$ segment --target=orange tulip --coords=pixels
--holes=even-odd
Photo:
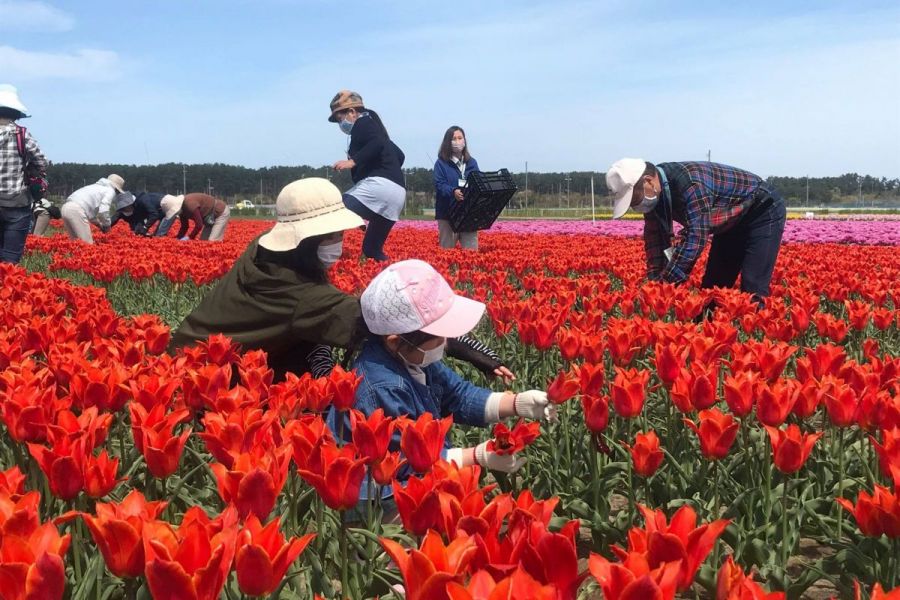
[[[757,419],[764,425],[774,427],[780,426],[791,412],[799,394],[799,389],[793,380],[780,380],[773,385],[761,385],[759,389],[759,396],[757,402]]]
[[[439,458],[443,449],[446,436],[452,424],[452,417],[446,417],[437,421],[431,414],[426,412],[416,420],[404,424],[401,439],[400,447],[408,463],[413,470],[420,473],[427,472]]]
[[[286,445],[281,447],[268,450],[261,446],[256,447],[253,451],[235,456],[231,468],[219,463],[212,463],[210,467],[216,479],[218,492],[224,503],[233,503],[242,519],[246,519],[249,515],[254,515],[261,520],[268,518],[286,481],[290,460],[290,447]]]
[[[667,562],[662,563],[652,571],[647,562],[639,560],[615,563],[598,554],[591,553],[589,560],[589,570],[600,586],[604,600],[673,600],[675,596],[681,561]]]
[[[358,457],[355,447],[351,444],[338,448],[333,442],[329,442],[322,438],[312,450],[305,465],[298,468],[298,473],[311,485],[316,489],[325,504],[334,510],[347,510],[356,506],[359,500],[361,486],[365,473],[365,461]]]
[[[247,520],[237,539],[234,565],[239,587],[244,594],[251,596],[261,596],[273,593],[284,578],[287,570],[313,539],[316,534],[308,534],[298,538],[293,538],[288,542],[280,530],[280,522],[276,519],[263,527],[255,515],[251,515]]]
[[[774,464],[782,473],[789,474],[798,471],[806,461],[817,440],[821,437],[824,433],[808,434],[802,434],[797,424],[790,424],[785,431],[774,427],[766,426],[772,446]]]
[[[111,459],[105,449],[98,456],[88,455],[85,459],[83,467],[84,491],[90,498],[100,498],[110,493],[118,484],[127,478],[116,478],[119,462],[118,458]]]
[[[580,387],[580,383],[576,380],[571,378],[570,374],[564,371],[560,371],[554,380],[548,386],[547,391],[548,399],[555,404],[561,404],[578,394]]]
[[[455,581],[451,581],[446,584],[446,593],[450,600],[505,600],[513,598],[519,598],[533,600],[558,600],[561,596],[557,587],[550,585],[543,585],[532,577],[521,566],[517,566],[512,574],[495,582],[493,577],[485,570],[480,570],[473,575],[466,587]]]
[[[733,556],[729,555],[726,561],[720,569],[717,578],[716,600],[782,600],[786,597],[784,592],[774,592],[768,593],[739,567],[734,563]]]
[[[489,441],[487,449],[500,455],[514,454],[519,452],[532,443],[540,436],[540,421],[524,422],[520,417],[512,429],[511,429],[503,423],[496,423],[493,429],[493,439]]]
[[[649,477],[653,475],[662,463],[664,455],[660,448],[660,443],[657,434],[652,430],[646,433],[637,433],[635,437],[635,442],[633,447],[623,442],[622,445],[631,452],[635,472],[644,477]]]
[[[611,388],[611,396],[616,412],[624,418],[633,418],[639,416],[642,411],[645,399],[646,387],[649,381],[650,375],[648,370],[624,369],[617,367],[614,381]]]
[[[382,486],[390,484],[395,474],[401,463],[400,452],[387,453],[380,461],[370,465],[371,475],[374,480],[377,484]]]
[[[739,424],[730,414],[726,414],[714,408],[699,412],[699,425],[688,419],[682,421],[696,433],[700,443],[701,451],[706,458],[716,460],[726,457],[738,433]]]
[[[55,525],[47,523],[24,535],[5,535],[0,542],[0,598],[12,600],[60,600],[65,590],[66,580],[63,560],[70,542],[70,535],[60,536]]]
[[[359,384],[362,380],[362,376],[357,376],[354,371],[345,371],[340,365],[336,365],[326,378],[328,382],[334,408],[339,411],[346,411],[355,405],[356,397],[356,390]]]
[[[875,484],[874,494],[870,494],[861,490],[855,505],[844,498],[835,499],[840,505],[854,516],[860,530],[864,535],[877,538],[883,534],[895,539],[900,537],[900,495],[893,494],[888,489]]]
[[[380,539],[382,546],[403,575],[406,600],[420,600],[436,597],[431,595],[445,589],[446,584],[456,579],[458,575],[465,573],[467,567],[477,551],[476,541],[465,534],[460,534],[445,547],[438,533],[429,531],[425,536],[419,549],[413,549],[408,552],[398,543],[385,538]]]
[[[379,408],[374,411],[367,419],[362,412],[355,410],[350,410],[350,420],[353,442],[359,453],[365,460],[368,466],[382,459],[387,452],[397,422],[392,417],[386,417],[383,410]]]

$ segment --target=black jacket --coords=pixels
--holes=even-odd
[[[370,115],[364,114],[355,122],[351,131],[351,139],[348,155],[357,165],[350,171],[354,184],[368,177],[381,177],[386,178],[405,188],[404,177],[401,168],[405,159],[403,152],[389,139]]]
[[[115,226],[118,221],[122,220],[128,223],[132,231],[142,235],[147,234],[153,225],[160,221],[164,215],[160,203],[165,194],[159,193],[140,192],[136,194],[133,212],[129,217],[117,211],[111,220],[111,226]]]

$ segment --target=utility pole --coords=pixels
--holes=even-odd
[[[567,174],[565,179],[566,183],[566,200],[567,208],[570,208],[570,198],[569,194],[570,190],[570,183],[571,179],[570,174]]]
[[[260,180],[260,191],[259,195],[261,204],[263,197],[263,182],[261,177]]]
[[[861,187],[862,177],[858,175],[858,205],[862,207],[862,198]]]
[[[525,161],[525,207],[527,210],[528,206],[528,163],[529,162]]]
[[[208,178],[208,184],[207,193],[208,195],[212,195],[212,191],[213,189],[210,178]]]
[[[186,188],[186,165],[183,164],[183,183],[182,194],[186,194],[187,193]]]
[[[707,162],[711,162],[711,150],[708,150],[707,155]]]
[[[806,179],[806,206],[809,207],[809,177],[807,174]]]

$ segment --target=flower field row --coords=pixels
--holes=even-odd
[[[402,583],[407,598],[668,598],[698,594],[721,598],[799,597],[805,595],[884,598],[900,581],[900,271],[895,248],[887,245],[787,244],[773,277],[773,296],[762,311],[737,291],[683,288],[644,283],[641,240],[593,235],[521,235],[522,230],[484,234],[480,253],[436,250],[436,233],[406,225],[393,233],[386,250],[395,258],[420,257],[432,263],[454,286],[487,303],[489,317],[474,334],[500,352],[518,377],[517,389],[546,388],[561,412],[558,424],[497,426],[493,445],[528,457],[525,469],[510,477],[443,463],[436,450],[449,421],[352,417],[352,445],[339,446],[321,416],[329,406],[349,411],[357,378],[339,369],[324,379],[294,378],[275,384],[262,352],[243,353],[220,337],[171,357],[164,352],[170,330],[154,312],[165,304],[174,323],[267,224],[236,220],[222,244],[145,239],[116,231],[89,247],[57,237],[30,241],[31,261],[80,284],[0,266],[0,416],[4,425],[0,485],[0,597],[135,597],[147,590],[156,598],[389,596]],[[359,249],[360,232],[351,232],[331,278],[342,290],[358,293],[380,268],[351,258]],[[400,523],[384,522],[378,505],[356,506],[359,485],[390,486],[396,499]],[[485,436],[477,431],[454,426],[451,434],[461,446]],[[417,473],[404,488],[392,478],[402,463]],[[696,322],[707,299],[720,306],[711,320]],[[401,453],[387,453],[387,439],[401,431]],[[170,305],[173,296],[189,296],[182,305]]]

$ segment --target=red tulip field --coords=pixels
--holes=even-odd
[[[451,418],[396,419],[351,412],[352,444],[338,444],[323,417],[329,407],[352,412],[357,376],[338,366],[328,378],[295,377],[277,383],[262,351],[245,352],[221,335],[170,356],[166,351],[171,331],[269,222],[235,220],[220,243],[141,238],[123,230],[96,235],[94,246],[57,236],[30,239],[21,266],[0,265],[0,600],[154,598],[158,600],[392,598],[415,600],[637,599],[900,598],[900,248],[886,244],[785,243],[764,309],[736,290],[700,290],[703,258],[684,287],[646,282],[643,242],[639,237],[502,231],[481,233],[479,252],[439,250],[436,227],[397,227],[385,247],[393,259],[420,258],[432,264],[458,291],[489,306],[473,336],[499,353],[516,376],[512,390],[545,389],[559,410],[559,421],[539,424],[510,420],[487,430],[452,424]],[[447,431],[458,447],[492,438],[495,452],[520,454],[528,461],[511,475],[441,461],[442,440]],[[329,272],[335,287],[359,294],[382,266],[359,261],[361,233],[354,230],[346,235],[344,257]],[[389,523],[378,504],[357,505],[362,482],[392,489],[400,519]],[[452,360],[447,363],[477,384],[502,392],[504,384]],[[392,476],[403,463],[417,473],[402,487]],[[718,310],[704,320],[702,307],[714,298]],[[393,433],[399,432],[401,452],[387,451]]]

